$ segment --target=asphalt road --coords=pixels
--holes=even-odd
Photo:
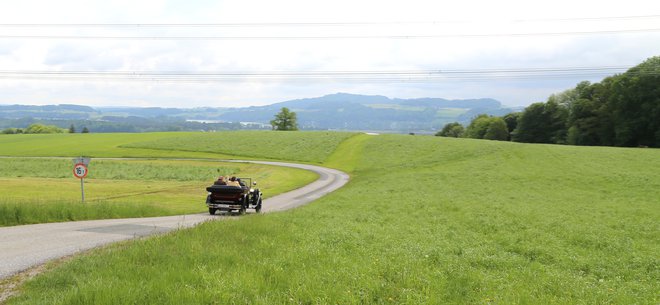
[[[225,219],[226,216],[212,216],[207,213],[161,217],[120,219],[82,221],[15,226],[11,227],[0,227],[0,279],[8,277],[19,272],[42,264],[50,260],[60,258],[113,242],[167,232],[175,229],[191,227],[204,221]],[[341,187],[348,182],[349,176],[343,172],[318,166],[278,162],[254,161],[248,162],[298,168],[313,171],[319,175],[319,179],[310,184],[295,190],[266,199],[263,204],[262,212],[273,212],[286,210],[306,204]],[[204,203],[205,198],[200,198],[200,205]],[[229,161],[233,162],[247,162],[245,161]]]

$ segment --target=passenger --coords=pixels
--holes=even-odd
[[[227,185],[226,180],[225,182],[225,177],[221,176],[220,176],[214,184],[217,185]]]
[[[232,176],[227,183],[228,186],[240,186],[239,182],[238,182],[236,177],[234,176]]]

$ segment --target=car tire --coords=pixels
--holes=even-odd
[[[262,201],[261,197],[258,201],[258,202],[255,208],[256,213],[260,213],[262,208]]]
[[[239,209],[239,214],[242,215],[246,213],[248,203],[247,202],[247,198],[245,197],[243,197],[240,202],[241,206],[240,211]]]

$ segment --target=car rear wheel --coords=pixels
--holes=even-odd
[[[211,215],[215,215],[215,214],[217,210],[216,208],[209,208],[209,214]]]

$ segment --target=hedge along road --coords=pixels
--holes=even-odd
[[[208,213],[161,217],[119,219],[97,220],[27,225],[0,228],[0,280],[27,269],[43,264],[47,261],[60,258],[113,242],[166,232],[180,228],[191,227],[204,221],[220,219],[226,219],[226,217],[209,215]],[[262,212],[273,212],[286,210],[306,204],[327,194],[341,187],[348,182],[349,176],[344,172],[319,166],[279,162],[230,160],[217,160],[224,162],[241,162],[290,167],[313,171],[319,175],[319,179],[303,187],[264,200]],[[204,198],[200,198],[200,204],[204,203]]]

